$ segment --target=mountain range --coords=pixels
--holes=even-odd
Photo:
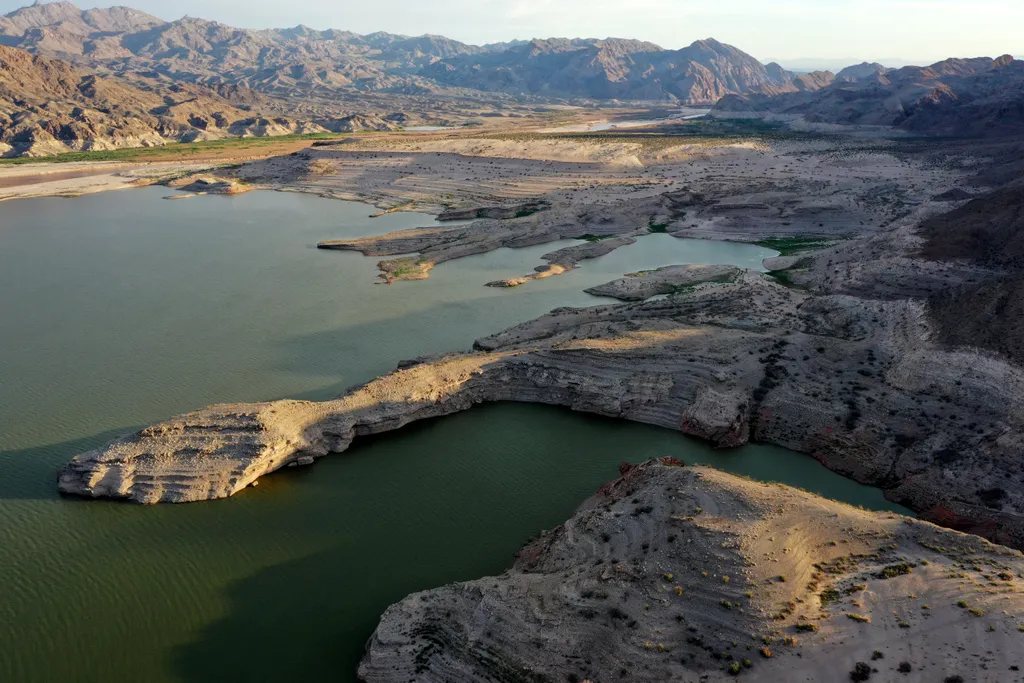
[[[713,110],[717,115],[732,116],[743,114],[787,118],[799,118],[814,123],[895,127],[909,132],[932,135],[983,136],[1006,135],[1024,133],[1024,62],[1005,55],[999,58],[949,59],[924,67],[908,67],[888,69],[877,63],[855,65],[840,71],[829,85],[814,91],[774,94],[731,94],[720,99]]]
[[[77,150],[95,150],[160,145],[170,141],[189,141],[248,135],[260,136],[325,131],[321,125],[282,117],[269,118],[240,109],[214,90],[186,83],[175,83],[146,90],[76,68],[67,62],[31,55],[21,50],[0,46],[0,156],[42,156]]]
[[[914,132],[988,134],[1017,131],[1024,116],[1024,67],[1012,58],[951,59],[928,67],[890,69],[878,63],[862,63],[834,72],[791,73],[776,63],[763,64],[738,48],[707,38],[675,51],[641,40],[550,38],[476,46],[433,34],[413,37],[382,32],[363,35],[341,30],[316,30],[302,25],[286,29],[246,30],[189,16],[170,22],[125,6],[84,10],[62,1],[26,6],[0,17],[0,156],[45,155],[68,151],[158,144],[232,136],[395,128],[409,121],[442,122],[449,116],[488,112],[519,103],[622,101],[715,105],[719,115],[792,116],[811,121],[899,126]]]
[[[412,37],[380,32],[366,35],[336,30],[319,31],[303,26],[286,29],[248,30],[191,17],[169,22],[127,7],[83,10],[68,2],[37,3],[0,17],[0,44],[37,54],[69,61],[109,74],[133,78],[135,73],[153,71],[178,80],[214,87],[229,84],[276,96],[303,97],[378,92],[412,95],[460,94],[462,90],[492,92],[506,95],[601,99],[653,100],[693,104],[712,103],[726,94],[797,92],[816,86],[814,80],[796,76],[776,64],[764,65],[739,49],[708,39],[679,50],[665,50],[653,43],[616,39],[549,39],[476,46],[434,35]]]

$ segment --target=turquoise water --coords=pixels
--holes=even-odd
[[[149,507],[59,498],[55,472],[69,457],[131,429],[210,403],[292,397],[322,399],[390,370],[403,358],[469,347],[474,339],[561,306],[603,303],[581,290],[638,269],[688,262],[757,263],[770,252],[746,245],[693,242],[656,234],[567,274],[506,291],[483,287],[486,282],[529,272],[554,245],[496,252],[440,265],[428,281],[375,286],[375,261],[353,253],[316,251],[316,241],[432,224],[429,216],[396,213],[370,220],[371,207],[298,195],[266,192],[168,202],[165,189],[152,188],[78,198],[15,201],[0,206],[0,519],[0,682],[354,680],[355,665],[382,609],[412,591],[502,571],[525,539],[564,520],[583,499],[616,474],[619,461],[670,455],[762,478],[779,480],[870,507],[892,509],[879,492],[830,473],[806,456],[760,445],[722,454],[670,431],[529,405],[493,405],[365,441],[304,471],[274,474],[232,499],[192,505]]]

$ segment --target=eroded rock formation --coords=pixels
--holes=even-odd
[[[908,299],[872,300],[844,294],[816,294],[783,286],[766,275],[746,270],[732,282],[699,284],[660,301],[560,310],[476,342],[477,352],[423,362],[374,381],[336,400],[322,403],[286,402],[222,406],[179,417],[75,458],[60,475],[61,491],[83,495],[121,497],[142,502],[182,502],[229,496],[265,474],[302,459],[343,451],[356,436],[395,429],[414,420],[448,414],[485,401],[526,401],[567,406],[576,410],[652,424],[708,438],[721,447],[757,440],[812,454],[831,469],[886,489],[887,496],[925,513],[940,506],[978,524],[981,532],[1010,545],[1024,546],[1019,454],[1024,373],[999,358],[938,347],[923,302]],[[994,510],[983,492],[997,487],[1007,491]],[[825,250],[809,260],[836,259],[836,250]],[[855,242],[835,249],[859,248]]]
[[[566,523],[528,543],[505,574],[413,594],[388,609],[370,641],[358,675],[367,682],[466,683],[484,681],[724,681],[738,675],[755,681],[846,680],[860,661],[881,680],[898,680],[915,670],[932,679],[994,681],[1018,666],[1023,560],[1020,553],[898,515],[868,512],[783,486],[759,484],[708,468],[693,468],[668,460],[621,468],[623,476],[586,501]]]

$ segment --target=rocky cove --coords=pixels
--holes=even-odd
[[[415,422],[465,411],[480,403],[532,402],[661,427],[727,448],[760,441],[812,456],[830,469],[883,488],[886,496],[945,526],[965,530],[1009,546],[1022,546],[1017,463],[1020,373],[1004,355],[951,344],[928,296],[979,282],[978,265],[922,257],[922,243],[936,249],[930,230],[955,231],[985,215],[996,227],[1007,221],[1003,195],[964,200],[896,198],[874,205],[850,202],[863,187],[855,174],[837,202],[794,211],[801,188],[752,187],[744,198],[724,186],[725,199],[683,189],[596,205],[565,204],[525,211],[519,203],[459,210],[471,224],[431,226],[316,242],[316,246],[394,257],[377,264],[389,291],[430,287],[447,267],[507,251],[562,267],[559,278],[509,278],[502,293],[530,294],[574,279],[642,245],[666,246],[693,233],[739,235],[754,214],[762,231],[781,224],[791,235],[821,227],[851,207],[886,219],[859,231],[767,240],[786,252],[757,268],[702,264],[657,266],[671,254],[586,289],[627,303],[563,306],[499,333],[477,337],[472,352],[425,355],[400,362],[398,370],[347,390],[335,399],[222,404],[145,427],[75,457],[58,476],[62,493],[149,503],[186,503],[266,491],[273,471],[307,465]],[[790,488],[761,490],[678,466],[687,459],[657,453],[658,463],[687,474],[657,475],[651,462],[604,488],[569,520],[522,549],[513,567],[496,578],[433,589],[409,597],[386,610],[358,670],[364,681],[509,681],[602,680],[617,666],[621,677],[652,681],[692,674],[721,680],[740,673],[762,681],[795,667],[813,681],[835,666],[835,656],[865,668],[864,658],[905,657],[887,678],[931,667],[931,648],[919,662],[922,633],[948,653],[938,671],[977,671],[976,660],[1014,671],[1014,634],[1024,632],[1018,595],[1019,552],[895,516],[861,518],[837,502],[797,498]],[[414,279],[402,276],[401,258],[423,267]],[[544,245],[575,237],[584,243],[552,251]],[[797,570],[797,585],[788,588],[788,573],[772,574],[782,566]],[[824,522],[810,532],[799,522],[817,516]],[[705,604],[715,601],[730,613],[718,617]],[[969,628],[969,618],[984,618],[985,631]],[[565,647],[579,637],[583,656]],[[736,590],[714,587],[738,577]],[[298,165],[326,161],[298,155]],[[617,452],[638,455],[633,443]]]
[[[263,475],[376,441],[384,432],[486,403],[544,403],[682,432],[723,448],[764,441],[813,455],[829,468],[885,488],[886,497],[909,505],[927,519],[1020,546],[1020,529],[1013,509],[992,507],[984,492],[1013,478],[1013,441],[990,433],[1016,420],[1015,370],[996,356],[945,349],[924,305],[910,298],[882,301],[820,292],[839,261],[862,277],[903,255],[916,215],[871,238],[809,245],[798,255],[766,259],[774,274],[733,266],[677,265],[639,270],[587,290],[628,303],[565,307],[475,341],[473,352],[417,358],[332,400],[217,405],[153,425],[77,456],[60,473],[60,489],[81,496],[124,498],[144,503],[201,501],[253,490],[275,496],[277,475],[255,490]],[[874,516],[785,488],[760,490],[743,481],[681,467],[683,458],[657,453],[661,466],[688,472],[662,476],[650,462],[604,488],[566,523],[520,550],[515,566],[497,578],[446,586],[410,596],[385,611],[358,669],[361,680],[554,681],[566,676],[601,678],[616,667],[642,681],[698,673],[724,679],[749,666],[753,680],[771,680],[784,667],[820,677],[840,659],[862,660],[870,643],[876,656],[913,656],[922,633],[956,655],[938,666],[942,671],[971,669],[982,652],[1012,652],[1019,614],[1019,552],[901,518]],[[950,464],[949,442],[973,443],[974,457],[956,454],[960,480],[943,468],[921,466],[924,457]],[[416,239],[463,239],[473,232],[460,226],[418,230]],[[522,426],[530,449],[552,432],[535,416]],[[961,633],[965,605],[987,624],[982,636]],[[636,460],[645,438],[627,445],[603,444],[598,458],[628,452]],[[589,266],[646,240],[669,237],[650,234],[588,261]],[[513,293],[584,274],[587,265],[562,277],[530,282]],[[941,275],[913,259],[918,284]],[[567,448],[593,461],[595,447],[576,440]],[[471,453],[494,438],[479,439],[456,430]],[[890,607],[905,638],[885,636]],[[879,586],[871,581],[923,572],[928,576]],[[994,587],[985,589],[957,569],[969,566]],[[705,604],[716,601],[734,614],[716,619]],[[578,639],[584,657],[569,656],[564,638]],[[611,606],[590,603],[611,591],[623,591]],[[855,626],[875,619],[884,624],[866,636]],[[764,588],[787,580],[790,570],[798,577],[793,588]],[[414,433],[407,437],[417,451],[430,444]],[[779,452],[769,456],[774,471],[788,461]],[[781,558],[773,541],[782,534],[788,538]],[[420,556],[435,556],[439,548],[431,540]],[[1018,667],[1011,654],[990,663]],[[336,614],[334,619],[352,629],[353,618]],[[404,233],[381,234],[385,245]],[[631,596],[646,601],[637,615]],[[977,421],[960,423],[961,409]],[[947,420],[920,419],[931,411]],[[959,387],[952,397],[937,387]],[[508,474],[490,480],[505,487]],[[582,643],[606,642],[596,651]],[[673,545],[683,533],[685,550]]]
[[[938,50],[960,54],[922,67],[870,62],[798,73],[708,37],[682,48],[623,38],[507,40],[509,27],[562,21],[546,7],[527,8],[502,25],[487,7],[478,18],[499,42],[473,45],[441,36],[272,27],[259,7],[246,7],[243,28],[189,16],[171,22],[129,7],[89,8],[44,0],[0,16],[0,464],[0,681],[195,683],[358,680],[364,683],[860,682],[887,683],[1024,683],[1024,136],[1024,62],[1004,54],[1012,22],[986,23],[987,12],[930,11],[927,25],[898,9],[852,32],[849,15],[793,33],[795,22],[711,9],[700,25],[745,24],[792,55],[816,41],[838,54],[851,39],[875,54]],[[379,6],[381,28],[443,26],[446,7],[422,17]],[[585,18],[617,27],[644,17],[604,6]],[[476,7],[466,6],[455,21],[471,35]]]
[[[60,304],[49,321],[26,296],[8,303],[33,340],[76,319],[80,347],[10,346],[22,386],[50,371],[52,388],[87,373],[73,403],[46,407],[40,414],[90,426],[92,437],[11,454],[36,486],[50,478],[39,465],[62,466],[58,485],[73,498],[38,493],[58,513],[93,507],[124,521],[122,571],[146,565],[131,593],[143,605],[157,575],[192,594],[154,631],[133,628],[132,640],[167,654],[167,677],[213,681],[224,654],[277,626],[282,614],[301,619],[277,675],[254,661],[248,679],[337,670],[323,658],[346,642],[340,669],[351,673],[379,613],[406,594],[503,570],[527,536],[558,523],[622,461],[704,462],[764,480],[779,479],[831,496],[792,510],[826,509],[825,519],[851,519],[838,499],[887,510],[897,507],[844,474],[944,525],[1019,546],[1018,371],[1005,353],[954,343],[936,305],[950,318],[964,317],[954,293],[1002,272],[980,262],[949,261],[932,234],[953,235],[980,218],[999,229],[1014,217],[1012,198],[935,191],[966,181],[964,173],[929,158],[814,140],[770,146],[743,143],[708,155],[642,172],[545,160],[549,146],[494,147],[526,156],[493,160],[423,150],[380,152],[357,140],[248,164],[219,176],[254,187],[373,201],[381,218],[366,220],[367,206],[263,192],[162,203],[157,222],[144,200],[120,222],[81,219],[89,198],[59,220],[65,204],[45,201],[13,235],[11,291],[28,276],[12,265],[44,262],[32,250],[31,230],[56,230],[70,249],[35,287]],[[926,633],[946,640],[947,672],[1008,643],[1018,625],[1012,550],[964,542],[957,532],[896,534],[901,517],[866,518],[859,532],[841,520],[800,539],[794,558],[744,544],[783,533],[793,498],[788,488],[766,494],[724,480],[696,506],[717,513],[698,520],[683,555],[662,544],[700,512],[676,509],[704,475],[631,478],[626,467],[607,521],[584,515],[586,529],[609,522],[606,532],[579,536],[592,551],[565,555],[557,540],[577,523],[572,519],[527,547],[513,568],[490,584],[509,588],[487,596],[469,583],[454,588],[485,599],[451,605],[452,631],[407,602],[385,613],[362,665],[366,680],[555,680],[603,672],[549,655],[524,659],[537,628],[552,620],[598,619],[590,581],[657,601],[678,590],[748,617],[658,611],[653,621],[626,617],[627,638],[614,631],[629,605],[612,605],[593,626],[571,626],[601,642],[612,637],[614,661],[640,660],[653,681],[676,670],[726,676],[758,653],[726,637],[746,627],[786,666],[804,659],[791,632],[826,632],[819,654],[849,634],[830,619],[831,566],[886,612],[917,609],[863,578],[949,561],[982,574],[914,587],[929,603],[957,590],[984,602],[993,590],[1007,604],[977,637],[961,634],[964,610],[942,612],[943,634],[907,616],[871,636],[912,651]],[[745,598],[665,583],[681,561],[702,580],[722,544],[739,547]],[[562,598],[529,590],[554,608],[516,619],[518,573],[535,569],[569,585]],[[101,666],[120,620],[78,647],[96,670],[124,671],[135,655]],[[97,435],[95,415],[112,399],[149,411]],[[702,644],[664,640],[665,615],[716,635]],[[797,559],[793,591],[761,591],[775,565]],[[10,581],[19,583],[45,557],[65,554],[58,542],[15,566]],[[60,661],[39,652],[12,660],[31,674],[59,669]],[[166,525],[184,553],[139,553]],[[81,496],[203,505],[84,506]],[[55,394],[12,386],[11,413]],[[849,601],[850,623],[871,623],[871,607],[852,593]],[[441,183],[453,190],[443,207],[412,198]],[[547,181],[552,202],[523,201],[522,191]],[[509,626],[481,633],[466,628],[476,614]],[[90,309],[88,283],[95,280],[112,306]],[[1012,578],[982,591],[986,563]],[[448,602],[447,587],[409,597],[415,603]],[[460,561],[465,547],[490,548],[472,568]],[[455,224],[408,214],[411,200]],[[760,247],[692,238],[762,239]],[[26,590],[20,603],[30,616],[40,608]],[[155,199],[168,191],[140,190],[123,196]],[[512,195],[479,201],[482,186]],[[39,622],[51,629],[65,617],[59,610]],[[90,552],[88,562],[111,562],[110,553]],[[580,563],[611,563],[593,576]],[[55,434],[48,420],[34,421],[41,434]],[[771,677],[773,662],[746,675]],[[497,489],[513,503],[491,506]],[[571,408],[556,413],[523,402]],[[685,660],[660,661],[685,647]],[[15,536],[25,546],[45,535]],[[227,595],[229,614],[213,616]],[[721,171],[741,167],[740,182]],[[449,430],[447,442],[424,436]]]
[[[376,437],[360,437],[347,454],[270,476],[232,500],[195,505],[146,507],[88,503],[56,495],[52,473],[80,452],[100,447],[114,436],[207,402],[278,397],[319,402],[390,371],[400,359],[468,347],[472,340],[559,307],[607,303],[582,291],[667,262],[722,260],[755,268],[772,250],[651,234],[567,274],[507,291],[484,287],[484,283],[528,271],[552,245],[500,250],[439,265],[425,282],[375,286],[375,258],[313,249],[325,237],[382,233],[433,222],[429,216],[399,213],[368,220],[371,207],[300,195],[262,192],[166,202],[170,189],[155,187],[72,199],[19,200],[3,204],[3,288],[17,295],[3,298],[1,448],[5,478],[0,492],[5,554],[0,581],[15,588],[5,596],[0,670],[5,680],[42,681],[80,678],[84,669],[110,680],[125,680],[143,667],[149,680],[274,680],[296,672],[352,680],[363,646],[386,607],[414,591],[499,572],[528,538],[565,520],[578,503],[615,476],[620,461],[672,456],[767,480],[784,481],[871,509],[903,509],[798,453],[761,445],[722,452],[670,430],[536,406],[496,404]],[[280,629],[273,667],[258,658],[242,664],[230,654]]]
[[[830,467],[866,482],[891,482],[887,495],[933,518],[962,518],[960,524],[1014,545],[1022,544],[1017,516],[947,499],[944,472],[894,468],[893,457],[906,449],[894,428],[880,434],[871,428],[873,414],[897,418],[929,394],[919,391],[921,377],[954,377],[972,416],[998,422],[1015,416],[1014,390],[995,389],[994,377],[1015,377],[1011,367],[926,346],[928,326],[922,310],[907,302],[866,304],[852,297],[814,298],[753,271],[737,271],[727,283],[699,280],[667,299],[646,303],[563,309],[475,342],[476,353],[421,359],[332,401],[228,404],[185,415],[116,440],[102,449],[78,456],[60,474],[63,493],[124,498],[146,503],[195,501],[229,496],[279,468],[346,450],[355,438],[396,429],[417,420],[451,414],[484,402],[519,401],[561,405],[580,411],[676,429],[723,447],[735,447],[754,439],[810,453]],[[935,396],[932,410],[947,411],[945,396]],[[677,277],[672,268],[637,277]],[[884,391],[867,384],[873,376],[885,381]],[[972,480],[986,483],[979,471]]]
[[[674,429],[727,448],[757,440],[811,454],[832,469],[885,489],[887,496],[933,519],[1014,546],[1024,545],[1024,525],[1011,507],[989,505],[984,491],[1002,491],[1004,482],[1022,483],[1014,461],[1019,371],[998,358],[942,348],[923,305],[911,298],[872,299],[834,288],[835,262],[847,264],[843,287],[906,255],[918,222],[935,210],[928,204],[876,235],[839,244],[811,243],[802,254],[766,260],[774,275],[743,268],[646,269],[587,291],[627,300],[671,293],[666,299],[558,310],[474,342],[475,353],[418,358],[331,401],[292,401],[220,405],[159,423],[76,457],[60,474],[60,491],[84,496],[123,498],[145,503],[198,501],[230,496],[282,467],[312,464],[316,458],[346,450],[355,438],[393,430],[415,421],[463,411],[479,403],[511,401],[542,403]],[[586,244],[542,255],[541,259],[570,264],[630,247],[649,229],[637,226],[638,216],[675,217],[708,205],[702,196],[686,191],[619,203],[601,213],[567,208],[483,219],[468,225],[416,229],[317,244],[377,255],[419,253],[424,268],[504,247],[546,243],[578,233],[590,222],[601,222],[611,234]],[[919,260],[899,264],[914,272],[915,288],[948,274]],[[963,476],[967,467],[971,489],[950,498],[950,483]],[[925,464],[937,459],[957,462],[959,473]],[[379,263],[390,283],[389,269],[395,261]],[[951,456],[951,439],[964,445]],[[511,284],[537,285],[528,278]]]

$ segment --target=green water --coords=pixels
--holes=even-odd
[[[65,460],[122,432],[210,403],[283,397],[326,398],[394,367],[401,358],[469,347],[473,339],[560,306],[601,303],[581,290],[637,269],[687,262],[723,262],[754,266],[770,252],[750,246],[685,241],[655,234],[569,274],[510,290],[485,289],[484,282],[529,272],[552,246],[497,252],[438,266],[426,282],[374,286],[375,261],[353,253],[316,251],[316,241],[430,224],[427,216],[392,214],[370,221],[367,206],[275,192],[165,202],[166,189],[153,188],[78,198],[0,203],[0,682],[78,682],[351,681],[364,644],[385,606],[416,590],[502,571],[525,539],[564,520],[580,502],[616,474],[618,462],[670,455],[762,478],[783,481],[868,507],[894,509],[878,492],[836,476],[805,456],[761,445],[721,454],[673,432],[529,405],[493,405],[370,440],[305,470],[277,473],[232,499],[192,505],[151,507],[62,499],[55,494],[55,471]]]

